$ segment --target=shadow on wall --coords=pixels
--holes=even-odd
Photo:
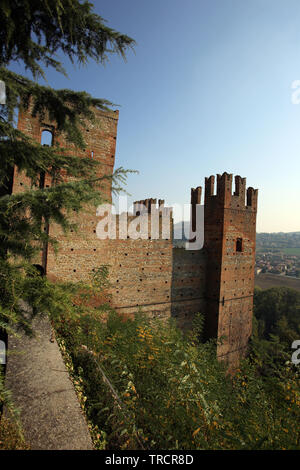
[[[206,264],[205,255],[205,250],[187,250],[184,248],[177,248],[173,248],[172,267],[171,305],[171,316],[177,320],[178,326],[184,330],[189,329],[192,325],[195,314],[205,312],[205,268]]]

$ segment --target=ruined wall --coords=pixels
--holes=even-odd
[[[205,248],[207,255],[206,293],[207,301],[207,314],[206,333],[207,337],[226,337],[224,344],[218,346],[217,354],[219,358],[227,361],[232,369],[236,368],[240,358],[244,356],[247,350],[248,341],[252,331],[255,252],[257,197],[257,190],[248,187],[246,200],[246,180],[239,176],[235,176],[235,191],[232,195],[232,175],[225,173],[217,177],[217,194],[214,196],[214,177],[206,178],[205,191]]]

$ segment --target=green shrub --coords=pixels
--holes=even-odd
[[[297,426],[300,416],[300,399],[297,369],[291,363],[281,366],[280,374],[266,377],[260,373],[261,363],[264,359],[263,352],[254,350],[250,359],[244,362],[234,378],[227,376],[225,365],[217,361],[214,342],[203,344],[198,342],[199,328],[194,335],[184,336],[171,321],[151,320],[140,312],[130,319],[125,319],[113,311],[105,314],[95,311],[95,315],[82,316],[75,321],[62,318],[56,322],[57,331],[72,359],[73,377],[82,384],[84,407],[88,418],[101,432],[101,440],[105,435],[105,448],[110,449],[290,449],[299,448],[299,431]]]

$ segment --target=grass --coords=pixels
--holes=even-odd
[[[2,416],[0,422],[0,450],[28,450],[30,449],[29,445],[25,442],[24,438],[20,430],[20,426],[16,421],[5,416]]]
[[[292,278],[290,277],[273,274],[265,273],[267,274],[259,274],[259,275],[255,277],[255,286],[264,289],[268,289],[274,287],[286,287],[294,289],[300,291],[300,279],[296,278]]]
[[[288,248],[284,248],[283,250],[284,254],[291,255],[296,255],[300,256],[300,247],[292,247]]]
[[[256,247],[256,251],[257,255],[258,253],[275,252],[273,253],[277,255],[280,254],[284,254],[289,255],[300,256],[300,247],[270,247],[262,246],[258,246]],[[276,251],[276,252],[274,251],[275,249]]]

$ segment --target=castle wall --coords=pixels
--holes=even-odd
[[[59,248],[56,254],[54,250],[49,244],[48,250],[47,273],[50,278],[71,281],[88,281],[92,273],[96,268],[108,263],[108,252],[106,240],[98,240],[96,237],[96,229],[97,221],[94,208],[94,214],[88,215],[86,214],[74,217],[72,221],[77,224],[77,231],[74,230],[67,234],[63,234],[62,229],[54,224],[50,226],[50,235],[59,241]]]
[[[206,265],[204,252],[172,248],[172,239],[163,239],[160,231],[160,238],[156,240],[148,239],[111,239],[101,240],[96,237],[94,224],[88,224],[85,216],[78,225],[78,231],[67,235],[59,234],[60,248],[57,256],[51,248],[48,255],[48,274],[59,279],[70,280],[88,280],[91,272],[104,264],[108,265],[110,286],[108,290],[111,296],[111,305],[117,310],[125,314],[131,314],[140,309],[145,313],[158,317],[165,318],[172,316],[177,320],[179,326],[185,329],[191,327],[195,312],[205,312],[205,273]],[[128,216],[128,224],[133,220],[134,216]],[[149,222],[148,229],[151,235],[151,227]],[[119,223],[119,217],[117,217],[117,227]],[[120,233],[117,228],[117,237]],[[94,216],[91,221],[96,221]]]
[[[111,289],[113,304],[115,308],[123,313],[135,313],[139,308],[146,313],[151,313],[151,315],[166,318],[170,316],[171,308],[172,261],[172,244],[170,240],[109,240],[110,254],[110,278],[112,285]]]
[[[204,250],[186,250],[183,248],[173,248],[172,273],[172,316],[176,319],[179,326],[184,329],[188,329],[192,326],[193,318],[196,313],[205,313],[206,306],[205,301],[205,285],[206,263],[206,258]]]
[[[116,239],[99,239],[96,232],[97,216],[94,208],[94,215],[77,218],[78,230],[63,236],[61,229],[57,228],[53,231],[59,240],[59,251],[56,256],[53,249],[49,248],[48,255],[48,275],[53,278],[74,281],[84,280],[88,281],[90,274],[102,265],[108,265],[110,285],[107,292],[111,295],[109,302],[116,310],[126,314],[133,314],[139,309],[146,313],[165,318],[170,316],[171,310],[172,262],[172,239],[163,239],[160,232],[160,238],[156,240],[149,239],[151,232],[150,217],[148,225],[148,233],[146,239],[119,239],[119,215],[116,221]],[[128,215],[128,226],[136,217],[132,215]]]
[[[54,280],[75,281],[88,281],[92,273],[102,265],[108,265],[110,286],[108,290],[110,304],[118,310],[126,314],[135,313],[139,307],[146,313],[162,317],[169,317],[171,312],[172,256],[172,239],[163,239],[161,225],[159,240],[143,239],[99,239],[96,232],[99,219],[96,215],[96,207],[89,207],[78,215],[74,212],[70,217],[71,221],[77,225],[77,229],[65,234],[57,224],[50,224],[49,235],[59,241],[59,250],[57,254],[50,244],[46,249],[46,270],[48,277]],[[54,124],[46,118],[42,124],[38,119],[31,116],[32,106],[28,111],[19,113],[18,128],[36,141],[41,142],[42,130],[50,130],[53,136],[54,145],[58,143],[60,147],[67,147],[69,154],[93,158],[101,163],[98,170],[97,176],[109,175],[113,174],[117,130],[118,112],[103,112],[95,109],[97,123],[88,122],[82,131],[86,146],[86,151],[76,149],[66,141],[63,135],[58,132]],[[23,191],[30,186],[30,182],[23,173],[19,174],[15,171],[13,192]],[[106,183],[104,190],[107,200],[111,201],[111,185]],[[52,183],[50,177],[46,174],[44,187],[50,187]],[[44,252],[39,263],[43,264]],[[130,216],[128,222],[132,221],[134,217]],[[152,229],[149,224],[149,236]]]
[[[77,281],[88,281],[91,273],[105,264],[109,269],[109,303],[124,315],[131,315],[139,309],[150,315],[165,318],[173,316],[182,329],[190,328],[196,312],[205,313],[205,337],[223,340],[217,347],[217,356],[228,363],[230,371],[236,369],[240,359],[246,354],[248,341],[252,330],[257,198],[257,191],[249,187],[246,193],[246,180],[235,176],[235,191],[232,195],[232,176],[226,173],[218,176],[216,195],[214,191],[214,177],[206,178],[205,185],[204,224],[204,249],[196,251],[172,248],[172,238],[166,237],[159,217],[159,235],[155,240],[151,235],[152,212],[151,204],[156,204],[156,200],[149,199],[135,203],[135,213],[128,216],[128,224],[135,222],[140,214],[139,207],[143,205],[144,215],[147,219],[147,236],[129,237],[119,237],[121,215],[117,217],[117,237],[112,239],[99,239],[97,235],[97,225],[99,221],[95,208],[88,208],[78,215],[74,212],[72,218],[79,228],[65,235],[54,223],[49,228],[50,235],[59,241],[58,257],[51,246],[45,247],[41,256],[41,264],[46,266],[47,274],[54,279]],[[95,111],[99,122],[86,124],[83,134],[87,147],[85,151],[79,151],[68,144],[68,152],[79,157],[87,156],[101,162],[97,176],[112,175],[114,164],[118,116],[117,112]],[[40,123],[37,118],[32,118],[30,112],[20,112],[18,125],[19,129],[40,143],[42,130],[51,130],[55,145],[66,146],[64,136],[58,133],[55,126],[48,121]],[[195,230],[197,204],[201,203],[201,186],[191,191],[192,217],[192,229]],[[15,172],[13,192],[23,191],[30,182],[24,175]],[[106,199],[111,202],[111,184],[107,181],[103,189]],[[43,187],[50,187],[52,182],[46,173]],[[163,201],[159,200],[157,211],[162,209]],[[172,216],[169,221],[172,234]]]

